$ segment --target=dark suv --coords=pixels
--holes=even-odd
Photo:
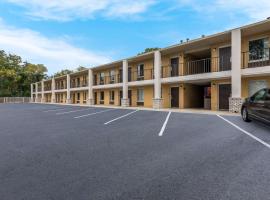
[[[259,120],[270,124],[270,89],[262,89],[257,92],[252,96],[251,97],[246,99],[242,106],[241,112],[243,120],[247,122],[250,122],[252,118],[253,119]]]

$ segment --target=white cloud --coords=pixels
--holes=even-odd
[[[218,7],[235,12],[242,12],[244,13],[251,18],[257,20],[262,20],[268,18],[266,17],[270,17],[270,1],[268,0],[256,0],[258,1],[250,0],[236,0],[238,1],[232,0],[218,0],[216,3]]]
[[[193,0],[175,0],[179,2],[179,6],[189,7],[194,10],[201,13],[205,14],[216,15],[222,15],[225,13],[236,16],[240,14],[251,19],[252,20],[261,20],[265,19],[270,16],[270,1],[268,0],[256,0],[258,1],[250,0],[211,0],[207,1]]]
[[[95,17],[97,15],[101,15],[107,17],[135,17],[139,14],[144,13],[151,5],[155,4],[157,0],[135,0],[137,1],[129,0],[5,0],[8,2],[26,8],[26,14],[33,18],[40,19],[52,20],[65,21],[72,20],[77,18],[82,19]]]
[[[76,47],[72,45],[63,39],[51,38],[46,37],[37,32],[27,29],[19,29],[14,27],[8,26],[0,19],[0,48],[10,53],[14,53],[20,55],[23,59],[33,63],[39,64],[44,64],[48,67],[49,75],[64,68],[74,69],[80,65],[89,67],[95,65],[103,64],[111,61],[108,55],[104,56],[99,53],[90,51]]]

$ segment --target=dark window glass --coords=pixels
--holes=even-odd
[[[264,98],[266,94],[266,90],[264,89],[262,90],[261,90],[254,95],[252,99],[253,99],[254,102],[256,102],[264,100]]]
[[[100,92],[100,100],[103,101],[104,101],[104,92],[102,92],[104,91]]]
[[[268,38],[263,38],[265,39],[261,39],[250,41],[249,44],[249,60],[252,61],[260,60],[265,59],[269,59],[269,49],[267,49],[268,47]]]
[[[270,90],[269,90],[266,95],[265,98],[266,101],[270,101]]]
[[[138,77],[143,77],[144,75],[144,64],[140,64],[139,66],[138,64],[138,68],[137,72],[138,74],[137,73]]]

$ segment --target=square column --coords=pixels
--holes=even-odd
[[[163,107],[163,101],[161,97],[161,55],[160,51],[155,51],[154,56],[154,78],[155,76],[154,83],[154,91],[153,108],[155,109],[159,109]]]
[[[30,91],[31,95],[31,102],[33,102],[34,101],[33,96],[33,84],[31,84],[30,89],[31,87]]]
[[[42,94],[41,101],[43,104],[45,102],[44,91],[44,80],[42,80],[41,83],[41,90]]]
[[[241,30],[239,29],[234,29],[236,30],[232,30],[231,37],[232,45],[231,43],[232,59],[232,70],[231,75],[232,73],[231,81],[232,91],[232,95],[229,101],[229,106],[230,112],[240,112],[243,101],[243,99],[241,97]]]
[[[93,73],[92,69],[89,69],[88,72],[88,97],[87,104],[90,105],[94,105],[93,92]]]
[[[67,84],[67,92],[66,103],[69,104],[71,103],[70,92],[70,76],[68,73],[66,78]]]
[[[122,69],[123,75],[123,96],[121,100],[121,106],[123,107],[127,107],[129,106],[129,102],[130,102],[128,98],[128,62],[127,60],[123,60],[123,66],[122,64],[123,70]]]
[[[38,83],[35,83],[35,91],[36,95],[35,102],[38,103]]]
[[[55,97],[55,79],[53,76],[52,81],[51,85],[52,83],[51,88],[52,94],[51,99],[51,103],[55,103],[56,102]]]

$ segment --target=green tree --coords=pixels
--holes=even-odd
[[[147,53],[155,51],[161,49],[157,47],[153,47],[155,48],[147,48],[142,52],[137,54],[137,55],[141,55]]]
[[[30,96],[30,83],[38,82],[47,77],[46,73],[48,69],[44,65],[40,64],[33,64],[26,62],[22,62],[21,57],[14,54],[8,54],[2,50],[0,52],[0,96]]]

